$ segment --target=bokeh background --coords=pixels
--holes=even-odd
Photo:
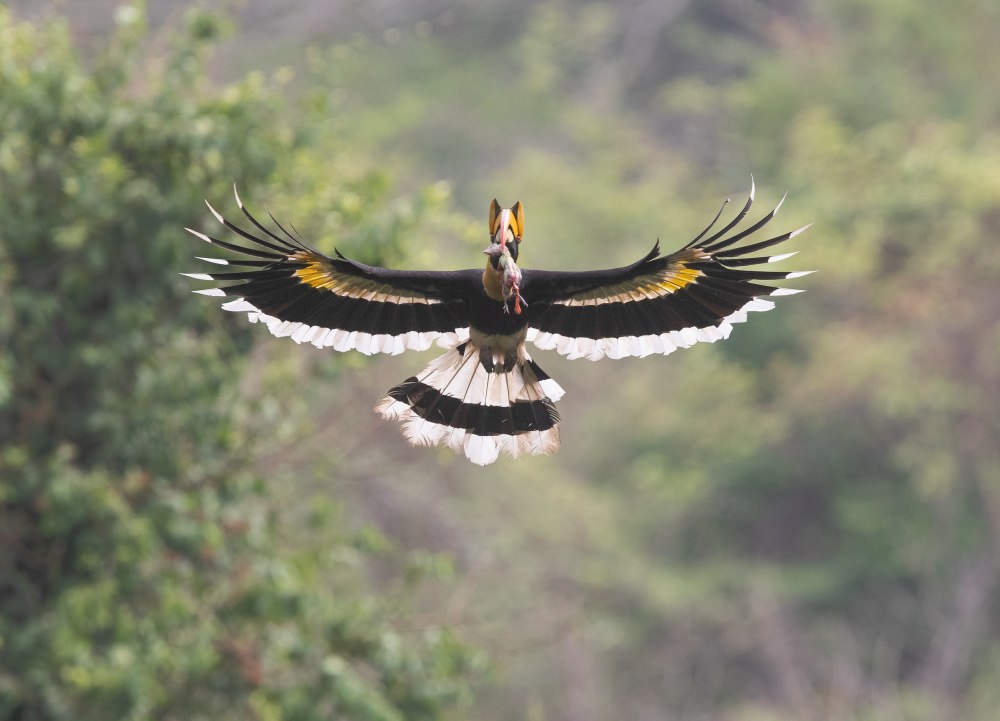
[[[991,0],[628,0],[618,3],[516,0],[236,0],[221,3],[9,0],[0,9],[0,719],[49,719],[452,719],[554,721],[996,720],[1000,703],[1000,7]],[[489,200],[526,204],[523,266],[576,269],[631,263],[659,238],[667,249],[693,238],[728,196],[740,207],[754,173],[759,193],[754,219],[789,194],[771,229],[816,225],[797,239],[789,268],[821,271],[795,283],[809,290],[738,327],[729,340],[660,357],[591,363],[537,351],[536,358],[566,388],[560,453],[477,468],[446,449],[414,449],[369,410],[385,390],[423,366],[436,351],[384,359],[298,347],[190,292],[205,248],[182,229],[219,230],[202,199],[234,217],[233,181],[250,207],[292,223],[321,249],[398,267],[448,269],[480,265]]]

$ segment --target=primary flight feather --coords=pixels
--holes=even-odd
[[[490,206],[486,268],[457,271],[402,271],[363,265],[338,253],[331,258],[306,245],[275,221],[278,233],[257,222],[236,195],[238,207],[257,232],[253,234],[227,221],[209,205],[217,220],[254,246],[230,243],[187,229],[202,240],[251,259],[200,258],[235,270],[184,275],[227,284],[195,293],[235,298],[221,306],[228,311],[246,311],[251,322],[264,322],[273,334],[341,351],[354,349],[366,354],[428,349],[433,342],[450,349],[420,372],[393,388],[374,408],[387,419],[401,420],[405,437],[417,446],[444,443],[481,466],[495,461],[501,451],[512,455],[553,453],[559,449],[558,416],[554,404],[565,392],[529,357],[525,342],[574,358],[600,359],[665,354],[695,343],[725,338],[749,311],[767,311],[774,305],[764,298],[801,292],[754,282],[794,278],[811,272],[766,271],[755,268],[795,255],[750,255],[796,236],[806,228],[752,243],[741,243],[775,217],[776,209],[745,230],[735,230],[752,206],[753,185],[746,205],[728,225],[709,236],[722,210],[701,234],[676,252],[661,257],[658,243],[641,259],[625,267],[583,273],[522,269],[516,266],[525,225],[522,203],[503,209],[495,199]]]

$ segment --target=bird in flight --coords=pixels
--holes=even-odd
[[[448,350],[418,373],[391,389],[373,409],[387,419],[402,421],[404,436],[414,445],[446,444],[480,466],[494,462],[499,455],[551,454],[559,450],[559,415],[554,405],[565,393],[529,356],[526,343],[576,359],[643,357],[729,337],[733,324],[745,321],[749,311],[768,311],[774,304],[765,298],[802,292],[753,282],[795,278],[809,273],[757,269],[795,254],[752,255],[794,237],[808,227],[756,242],[744,242],[773,218],[781,204],[750,227],[736,230],[754,202],[753,180],[746,205],[727,226],[709,235],[721,216],[722,208],[705,230],[676,252],[660,256],[659,241],[642,259],[621,268],[581,272],[520,269],[517,264],[524,233],[524,209],[520,202],[504,209],[494,198],[489,211],[489,243],[485,268],[454,271],[395,270],[365,265],[335,252],[335,257],[324,255],[290,233],[273,217],[276,233],[256,220],[236,195],[237,204],[256,232],[249,232],[228,221],[208,205],[217,220],[253,246],[227,242],[187,228],[195,236],[219,248],[243,255],[242,259],[199,258],[235,270],[184,275],[226,284],[194,293],[235,298],[221,306],[228,311],[246,311],[251,322],[263,322],[274,335],[341,351],[399,354],[405,350],[426,350],[434,342]]]

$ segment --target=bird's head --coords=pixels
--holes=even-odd
[[[513,260],[517,263],[520,244],[524,227],[524,213],[522,203],[516,202],[512,208],[502,208],[495,198],[490,206],[489,217],[489,225],[491,240],[491,245],[483,252],[490,256],[489,262],[496,269],[504,247],[508,249]]]

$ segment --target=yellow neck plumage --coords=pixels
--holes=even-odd
[[[501,272],[493,268],[488,259],[482,278],[484,288],[488,297],[497,301],[504,301],[501,290]]]

